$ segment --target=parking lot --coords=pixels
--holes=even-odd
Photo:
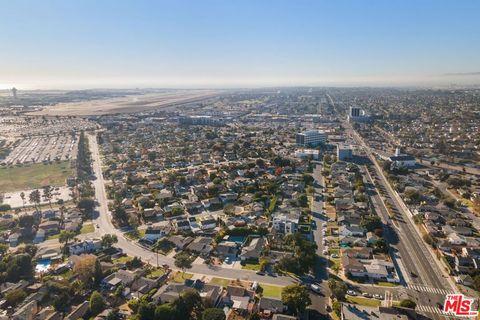
[[[1,162],[7,165],[23,164],[28,163],[37,163],[55,161],[69,160],[76,157],[77,152],[78,138],[77,136],[69,135],[60,135],[62,136],[42,137],[36,137],[28,139],[24,139],[19,142],[17,142],[15,147],[6,158]]]

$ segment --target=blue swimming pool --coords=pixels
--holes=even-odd
[[[49,268],[51,264],[51,260],[49,259],[45,259],[41,260],[38,260],[35,268],[36,272],[44,272],[48,271]]]

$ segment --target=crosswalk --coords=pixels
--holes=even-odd
[[[429,286],[418,285],[412,284],[408,284],[407,287],[409,289],[417,291],[432,293],[446,295],[456,293],[452,291],[444,289],[428,287]]]
[[[416,311],[422,313],[431,313],[436,314],[447,315],[442,311],[444,310],[440,310],[438,307],[425,305],[417,305],[416,307]]]

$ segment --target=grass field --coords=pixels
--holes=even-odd
[[[179,283],[184,283],[185,281],[186,280],[191,279],[193,276],[194,275],[190,273],[176,272],[178,273],[174,276],[173,281]]]
[[[95,227],[94,227],[93,223],[84,223],[80,231],[81,234],[93,233],[95,231]]]
[[[260,264],[254,264],[246,263],[243,267],[242,265],[242,269],[256,271],[260,271]]]
[[[159,268],[150,272],[147,277],[153,279],[155,279],[165,274],[165,270],[163,268]]]
[[[365,306],[376,307],[380,306],[381,302],[380,300],[368,299],[368,298],[352,296],[347,296],[346,298],[347,302],[349,302],[355,304],[363,305]]]
[[[126,263],[134,259],[132,258],[134,257],[128,256],[124,256],[117,259],[115,259],[111,262],[115,264],[120,263]]]
[[[47,185],[56,186],[63,186],[66,182],[66,178],[72,175],[73,170],[70,168],[70,164],[67,160],[62,162],[49,164],[33,164],[21,166],[3,167],[0,168],[0,192],[7,192],[40,188]]]
[[[211,284],[220,285],[226,287],[230,284],[231,280],[230,279],[220,278],[214,277],[210,282]]]
[[[379,286],[390,287],[397,287],[399,284],[387,282],[383,282],[381,281],[377,283]]]
[[[280,286],[276,286],[264,284],[260,284],[260,286],[263,290],[262,292],[263,296],[268,297],[277,298],[281,298],[282,287]]]

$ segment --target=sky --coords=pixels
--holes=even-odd
[[[202,88],[308,85],[413,85],[461,83],[480,83],[480,1],[436,0],[334,0],[284,0],[190,0],[151,1],[137,0],[68,0],[16,1],[0,0],[0,88],[49,89],[158,87]]]

